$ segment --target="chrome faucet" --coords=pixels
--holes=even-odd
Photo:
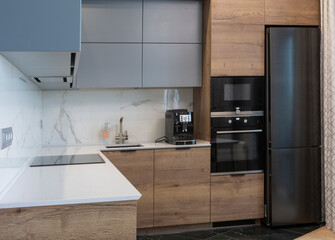
[[[123,131],[123,121],[124,117],[121,117],[120,120],[120,124],[119,128],[120,132],[119,130],[119,135],[115,136],[115,140],[117,144],[122,144],[126,141],[124,140],[128,140],[128,135],[126,130],[124,134]]]

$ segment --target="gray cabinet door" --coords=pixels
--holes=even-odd
[[[77,88],[134,88],[141,87],[142,61],[141,57],[142,55],[142,44],[106,44],[82,43],[82,49],[77,76]]]
[[[202,44],[143,44],[143,87],[199,87],[202,83]]]
[[[202,43],[202,0],[144,0],[143,5],[143,41],[149,43],[153,42],[158,43]]]
[[[83,0],[82,11],[82,42],[142,42],[142,0]]]

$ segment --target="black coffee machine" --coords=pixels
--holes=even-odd
[[[197,141],[193,139],[193,113],[188,111],[187,109],[172,109],[174,110],[170,110],[166,111],[165,116],[165,130],[166,142],[171,144],[180,145],[184,145],[195,144],[196,142]]]

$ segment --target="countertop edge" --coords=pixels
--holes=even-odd
[[[0,209],[21,208],[37,207],[56,206],[83,204],[102,203],[112,202],[129,201],[137,201],[142,196],[140,195],[133,195],[131,196],[123,196],[110,198],[106,197],[107,198],[87,199],[81,199],[61,200],[63,201],[57,200],[52,201],[36,202],[29,202],[21,203],[23,202],[12,203],[8,203],[0,204]]]

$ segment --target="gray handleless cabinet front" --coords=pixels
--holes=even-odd
[[[143,87],[201,87],[202,83],[202,44],[143,44]]]
[[[82,7],[82,42],[129,42],[138,43],[142,42],[142,0],[83,0]]]
[[[107,44],[83,43],[81,57],[79,63],[77,78],[77,88],[133,88],[141,87],[142,61],[142,44],[117,44],[109,43]]]
[[[202,43],[202,0],[143,0],[143,43]]]

